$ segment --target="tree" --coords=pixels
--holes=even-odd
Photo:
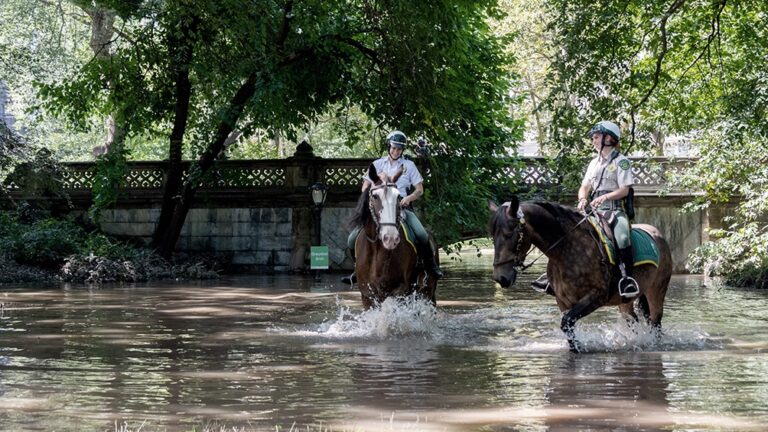
[[[767,210],[764,187],[768,179],[764,149],[768,143],[768,124],[765,120],[768,106],[768,4],[761,1],[713,1],[679,0],[659,2],[603,0],[597,1],[549,0],[550,30],[559,49],[550,76],[553,88],[548,104],[554,114],[553,141],[563,153],[582,154],[579,138],[599,118],[619,119],[628,131],[626,145],[632,149],[652,147],[654,141],[648,135],[660,132],[686,136],[693,142],[701,157],[697,164],[677,178],[679,187],[706,192],[693,208],[704,208],[726,202],[736,195],[744,198],[723,230],[713,232],[723,240],[706,246],[692,262],[695,271],[707,267],[713,272],[747,274],[759,274],[762,280],[768,280],[768,230],[763,220]]]
[[[131,135],[160,130],[167,136],[169,161],[164,184],[164,201],[153,244],[166,256],[171,254],[199,184],[221,154],[226,140],[235,130],[247,137],[257,130],[295,140],[304,125],[315,120],[330,107],[357,107],[384,128],[391,127],[426,134],[440,145],[432,165],[451,177],[432,176],[433,214],[451,214],[454,224],[440,224],[447,229],[437,233],[444,239],[457,239],[458,231],[450,229],[480,222],[486,217],[477,203],[491,193],[491,184],[500,181],[492,175],[500,157],[513,152],[513,138],[520,136],[520,123],[508,118],[511,58],[502,51],[501,40],[490,31],[487,18],[500,14],[494,1],[369,1],[329,0],[257,2],[198,0],[172,0],[164,2],[136,1],[124,5],[118,15],[126,21],[109,59],[93,58],[67,80],[42,89],[48,106],[79,121],[96,111],[107,112],[114,108],[123,113]],[[198,156],[186,179],[182,181],[181,156],[185,146],[191,147]],[[95,4],[107,8],[122,3],[100,1]]]

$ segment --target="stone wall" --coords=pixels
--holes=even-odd
[[[351,269],[352,263],[345,249],[349,231],[345,226],[360,194],[360,180],[371,159],[324,159],[313,155],[311,145],[305,142],[298,146],[295,155],[284,160],[218,161],[216,167],[216,175],[201,186],[196,195],[195,208],[190,210],[177,245],[178,251],[209,252],[228,255],[237,270],[262,272],[307,271],[309,267],[309,249],[313,242],[316,227],[309,185],[320,182],[328,187],[328,195],[321,215],[320,244],[329,246],[331,270]],[[637,221],[655,225],[666,235],[672,248],[675,272],[684,272],[686,256],[705,240],[705,228],[720,226],[721,214],[715,208],[703,213],[682,214],[677,210],[694,196],[691,192],[679,191],[660,197],[657,192],[665,183],[664,172],[685,169],[690,160],[657,160],[655,165],[633,164],[636,181]],[[115,209],[103,211],[103,230],[110,234],[149,241],[154,229],[163,197],[162,186],[165,162],[131,162]],[[69,199],[55,198],[72,211],[84,211],[92,205],[91,187],[95,177],[93,163],[69,163],[62,179],[62,189]],[[557,186],[557,180],[542,158],[525,158],[525,168],[506,174],[519,176],[524,184],[542,188]],[[29,195],[18,185],[12,184],[7,187],[14,201],[0,197],[0,204],[7,206],[22,200],[43,201],[50,205],[51,197]],[[465,239],[485,236],[485,225],[472,232],[461,233]],[[564,203],[574,205],[576,198],[572,195],[558,198]]]
[[[183,227],[177,247],[178,252],[200,252],[221,254],[229,258],[234,270],[257,272],[285,272],[290,270],[292,246],[292,212],[290,208],[192,208],[189,213]],[[117,236],[135,238],[149,244],[160,211],[158,207],[150,209],[121,209],[105,210],[102,214],[102,228],[105,232]]]
[[[234,269],[247,272],[287,272],[306,268],[308,264],[308,248],[299,254],[299,262],[291,262],[295,243],[295,208],[195,208],[190,210],[176,249],[181,252],[205,252],[222,254],[229,257]],[[657,226],[670,243],[675,273],[687,273],[686,260],[688,255],[705,240],[702,225],[708,222],[708,215],[702,212],[682,213],[675,207],[656,206],[638,207],[635,222]],[[160,212],[159,208],[145,209],[113,209],[103,211],[101,227],[107,233],[122,237],[129,237],[149,243]],[[347,207],[323,208],[321,223],[321,244],[329,246],[331,270],[347,270],[352,268],[352,262],[346,248],[349,231],[345,225],[353,210]]]
[[[678,208],[662,207],[651,207],[643,208],[636,208],[635,222],[652,225],[659,229],[670,245],[673,262],[673,272],[678,273],[687,273],[686,264],[687,256],[696,248],[702,244],[702,220],[707,217],[700,211],[689,213],[681,213]]]

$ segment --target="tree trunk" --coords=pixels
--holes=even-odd
[[[245,105],[255,92],[257,75],[253,72],[243,84],[230,102],[228,112],[218,126],[217,131],[212,141],[194,165],[190,167],[189,174],[175,203],[172,214],[167,225],[162,226],[159,222],[155,233],[162,235],[161,241],[156,244],[158,253],[162,256],[167,258],[171,256],[182,230],[186,217],[194,199],[195,194],[204,176],[224,149],[224,144],[234,129],[244,109]]]
[[[102,8],[90,8],[85,11],[91,19],[91,31],[90,46],[95,58],[102,59],[108,59],[113,56],[112,47],[112,41],[115,35],[114,24],[116,12]],[[125,139],[127,133],[123,124],[123,116],[116,113],[112,113],[107,116],[105,120],[106,137],[103,143],[93,148],[92,152],[95,157],[100,157],[105,155],[109,152],[111,147],[116,147],[122,149]],[[108,83],[108,87],[112,88],[112,83]]]
[[[174,122],[169,139],[169,158],[164,177],[164,188],[161,212],[153,236],[153,246],[162,251],[167,250],[162,246],[171,240],[166,239],[178,198],[181,192],[183,169],[182,161],[183,139],[188,124],[189,108],[192,89],[189,74],[189,67],[193,54],[192,43],[189,39],[197,21],[193,20],[190,26],[182,26],[182,33],[181,40],[170,46],[176,46],[178,50],[172,55],[176,62]],[[165,257],[169,258],[173,248],[168,251],[160,253]]]
[[[528,73],[525,77],[529,90],[529,93],[531,97],[532,109],[536,125],[537,136],[536,140],[539,148],[539,154],[544,155],[544,143],[545,133],[542,120],[540,114],[538,98],[535,89],[533,80]]]

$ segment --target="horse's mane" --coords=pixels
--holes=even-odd
[[[548,201],[534,201],[530,203],[540,207],[559,221],[565,222],[578,223],[583,217],[583,215],[573,208],[571,207]]]
[[[564,235],[566,230],[582,221],[585,216],[571,207],[547,201],[534,201],[527,203],[541,209],[542,211],[551,216],[552,219],[546,218],[535,218],[536,222],[543,225],[540,231],[544,233],[553,234],[557,237]],[[577,229],[586,230],[591,230],[591,224],[581,223]]]
[[[352,229],[365,226],[367,222],[371,219],[371,215],[369,207],[369,196],[368,191],[363,191],[359,197],[357,203],[347,224],[347,228],[351,230]]]

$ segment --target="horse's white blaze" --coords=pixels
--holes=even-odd
[[[379,214],[379,237],[386,249],[393,249],[399,244],[400,240],[399,231],[397,225],[397,210],[399,193],[396,187],[387,186],[372,192],[378,196],[382,204],[382,208]]]

